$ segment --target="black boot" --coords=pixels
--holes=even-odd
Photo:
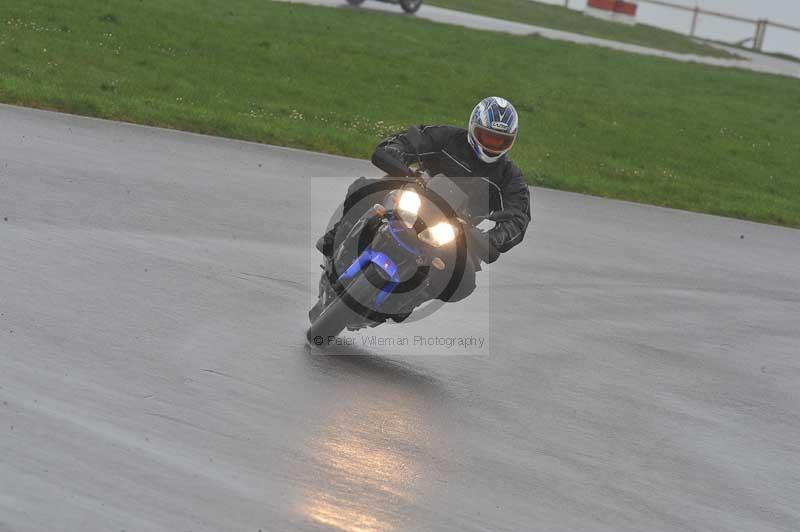
[[[332,228],[325,233],[316,243],[316,248],[327,258],[332,258],[334,253],[335,238],[338,230],[341,224],[341,221],[334,223]]]
[[[329,231],[317,240],[315,247],[327,258],[331,258],[333,254],[333,238]]]

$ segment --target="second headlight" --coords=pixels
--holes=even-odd
[[[426,229],[419,234],[419,239],[435,247],[440,247],[453,241],[456,236],[456,231],[452,224],[446,222],[442,222]]]

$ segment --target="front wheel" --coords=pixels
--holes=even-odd
[[[349,4],[353,6],[358,6],[364,2],[366,0],[347,0],[348,4]]]
[[[415,13],[419,9],[422,4],[422,0],[400,0],[401,8],[407,13]]]
[[[374,300],[379,289],[372,285],[363,272],[346,288],[349,298],[345,298],[340,295],[335,298],[329,305],[324,308],[306,333],[307,339],[312,345],[321,346],[326,345],[330,337],[334,337],[341,333],[351,320],[355,322],[363,321],[363,317],[357,311],[348,304],[347,300],[354,301],[360,303]]]

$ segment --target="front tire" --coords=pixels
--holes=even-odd
[[[419,9],[422,4],[422,0],[400,0],[400,4],[403,10],[407,13],[412,14],[419,10]]]
[[[349,305],[345,298],[339,295],[330,304],[323,309],[317,318],[307,331],[306,336],[309,343],[316,346],[325,346],[329,337],[334,337],[341,333],[351,320],[360,321],[364,318]],[[346,291],[352,299],[359,303],[374,300],[379,289],[372,285],[362,271],[347,288]]]

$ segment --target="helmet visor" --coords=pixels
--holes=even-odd
[[[508,134],[489,129],[476,125],[473,130],[474,137],[482,147],[487,151],[496,154],[504,152],[510,149],[514,143],[516,134]]]

